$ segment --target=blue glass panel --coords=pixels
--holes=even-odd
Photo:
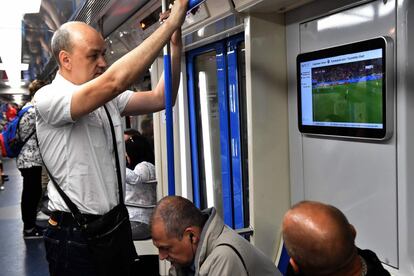
[[[205,177],[211,177],[205,170],[205,165],[209,166],[206,154],[210,157],[215,159],[211,161],[213,164],[213,174],[220,173],[220,178],[213,177],[215,199],[221,202],[215,202],[215,206],[223,217],[226,224],[233,227],[233,219],[231,177],[231,162],[229,142],[228,98],[227,91],[227,82],[225,50],[225,45],[221,42],[204,47],[190,52],[187,56],[188,80],[190,120],[190,128],[192,156],[194,200],[198,207],[203,208],[207,206],[207,197],[212,195],[207,195],[206,181]],[[215,77],[208,74],[207,78],[216,78],[208,82],[217,86],[213,88],[209,87],[209,97],[208,101],[214,101],[210,103],[205,103],[206,99],[199,97],[201,82],[200,84],[197,74],[207,72],[198,72],[196,62],[199,57],[201,59],[210,56],[212,51],[215,51],[216,68]],[[214,141],[211,142],[211,153],[206,153],[202,152],[207,143],[202,140],[206,137],[200,134],[205,130],[200,119],[201,115],[206,116],[206,114],[200,114],[201,105],[218,103],[218,118],[214,118],[216,112],[211,110],[209,115],[211,120],[219,123],[217,136],[211,137]],[[209,129],[210,136],[215,130]],[[214,128],[216,124],[212,124],[209,128]],[[211,91],[211,89],[217,89],[217,91]],[[216,153],[217,148],[220,151]],[[220,196],[219,200],[216,196]],[[216,97],[217,99],[210,99]]]
[[[188,89],[189,97],[190,131],[193,180],[194,202],[200,208],[206,207],[207,201],[206,177],[210,177],[206,173],[208,162],[221,162],[220,166],[213,165],[213,169],[221,168],[221,183],[216,183],[221,185],[222,202],[218,202],[216,197],[214,203],[217,208],[222,207],[222,213],[225,223],[234,228],[242,228],[249,224],[248,196],[247,179],[247,169],[246,132],[244,124],[246,123],[244,98],[240,99],[240,94],[245,90],[244,79],[244,68],[238,69],[244,66],[244,62],[240,62],[240,56],[244,54],[244,47],[239,47],[240,43],[244,41],[244,34],[236,36],[192,51],[187,54]],[[209,110],[209,118],[219,123],[219,137],[213,138],[215,144],[219,138],[219,145],[220,157],[216,156],[213,148],[210,153],[204,146],[206,137],[203,132],[208,131],[210,136],[215,133],[216,125],[209,125],[209,130],[204,129],[205,125],[200,118],[204,116],[200,110],[205,101],[212,102],[211,97],[218,97],[213,102],[218,104],[218,112]],[[217,80],[212,80],[212,66],[202,65],[203,61],[211,64],[214,57],[213,50],[215,54]],[[208,90],[208,97],[198,95],[204,84],[210,87],[202,89]],[[205,72],[208,76],[203,83],[199,79]],[[205,159],[208,153],[213,161]],[[218,120],[213,116],[220,116]],[[219,180],[214,178],[215,183]]]
[[[219,46],[217,53],[217,66],[218,70],[217,74],[218,78],[218,89],[220,116],[220,132],[222,173],[222,186],[223,208],[223,215],[224,221],[229,227],[234,227],[232,197],[232,184],[231,161],[229,137],[229,122],[228,107],[227,74],[227,64],[225,56],[225,46],[224,43]]]
[[[187,88],[188,94],[189,109],[190,127],[191,154],[192,169],[193,187],[193,201],[195,205],[199,208],[201,208],[199,177],[199,172],[198,157],[197,152],[198,152],[197,129],[197,124],[195,111],[194,106],[195,108],[194,81],[194,68],[193,64],[194,60],[194,54],[190,53],[187,57],[188,86]]]
[[[230,133],[232,166],[234,211],[234,221],[236,229],[245,227],[244,220],[243,195],[242,159],[241,148],[241,131],[239,111],[239,88],[238,71],[237,48],[241,38],[237,37],[228,42],[227,50],[228,70],[228,80],[229,102]]]

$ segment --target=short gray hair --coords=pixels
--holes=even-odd
[[[70,52],[72,50],[72,46],[71,37],[69,30],[65,26],[61,26],[54,34],[51,40],[51,47],[53,55],[58,64],[60,65],[59,56],[59,54],[62,50]]]
[[[187,227],[193,226],[197,226],[202,229],[206,220],[202,212],[189,200],[179,196],[167,196],[160,200],[157,205],[154,211],[153,215],[151,219],[151,224],[155,219],[161,218],[164,224],[167,236],[172,237],[178,238],[180,240],[182,239],[184,232]]]

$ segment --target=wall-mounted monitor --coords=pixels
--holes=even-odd
[[[351,137],[367,139],[386,139],[392,135],[393,125],[393,81],[394,77],[392,40],[386,36],[306,53],[299,54],[297,58],[298,115],[299,130],[306,134]]]

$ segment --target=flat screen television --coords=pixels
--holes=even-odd
[[[363,139],[387,139],[392,135],[393,125],[393,59],[392,40],[386,36],[306,53],[298,54],[297,59],[298,116],[299,129],[302,133],[314,135],[323,135],[362,138]]]

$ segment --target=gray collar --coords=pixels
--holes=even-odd
[[[361,269],[361,276],[363,276],[367,275],[367,266],[366,262],[362,256],[360,255],[358,255],[361,261],[362,268]]]

